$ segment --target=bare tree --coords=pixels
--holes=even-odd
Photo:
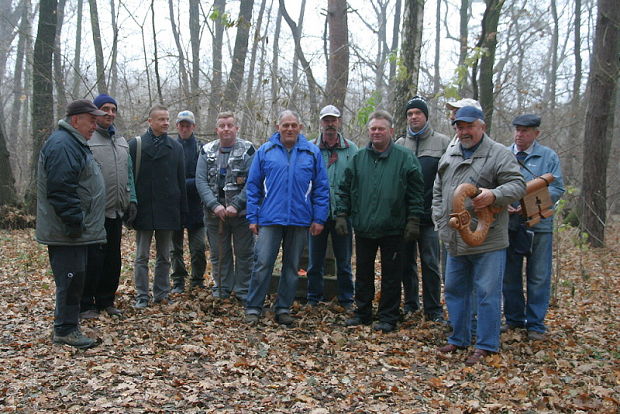
[[[168,0],[169,12],[170,16],[171,28],[177,49],[178,54],[179,72],[178,70],[181,89],[185,98],[189,97],[190,94],[189,89],[189,84],[188,75],[185,62],[185,55],[181,44],[180,35],[177,26],[176,20],[174,15],[174,11],[173,0]]]
[[[469,12],[469,6],[470,0],[461,0],[461,3],[459,11],[459,54],[458,67],[461,71],[461,74],[459,82],[459,95],[463,97],[466,93],[466,90],[468,86],[468,79],[466,75],[468,72],[465,68],[465,63],[468,53],[468,34]]]
[[[613,127],[616,90],[620,73],[620,65],[618,58],[620,51],[620,8],[615,0],[598,0],[598,11],[593,52],[590,63],[591,69],[588,81],[587,101],[584,141],[584,147],[589,149],[584,152],[583,165],[581,219],[581,225],[583,229],[589,236],[588,242],[594,247],[603,247],[607,212],[607,168],[609,157]]]
[[[53,127],[53,114],[51,110],[53,103],[52,60],[54,47],[53,43],[56,30],[56,20],[57,0],[40,0],[39,7],[39,19],[33,59],[33,83],[32,116],[33,150],[31,183],[28,187],[26,195],[26,202],[30,211],[34,211],[36,198],[36,176],[38,156],[43,143]]]
[[[82,29],[83,9],[83,0],[77,0],[77,18],[75,40],[75,48],[73,64],[73,77],[72,98],[75,99],[79,96],[79,91],[82,77],[81,76],[80,66],[81,58]]]
[[[329,58],[328,62],[325,103],[333,104],[340,108],[344,108],[348,83],[349,65],[348,25],[347,18],[347,4],[346,0],[328,0],[328,17],[327,15],[329,30]]]
[[[392,107],[392,111],[394,115],[394,122],[397,133],[405,129],[406,119],[404,108],[407,100],[417,93],[418,89],[418,79],[420,68],[421,45],[422,39],[423,22],[424,4],[424,0],[405,0],[404,16],[402,30],[401,47],[399,59],[399,68],[393,96]]]
[[[282,19],[283,15],[280,7],[278,7],[274,35],[271,70],[271,109],[270,107],[271,116],[274,117],[280,111],[279,90],[280,87],[279,62],[278,56],[279,52],[279,40],[280,36]]]
[[[501,9],[505,0],[485,0],[486,6],[482,21],[482,26],[481,35],[477,45],[482,51],[480,58],[474,66],[472,80],[474,88],[474,97],[479,99],[480,103],[483,108],[488,131],[490,132],[492,126],[492,122],[494,97],[494,89],[493,80],[495,57],[497,42],[497,30]],[[477,71],[479,67],[479,77],[477,80]]]
[[[439,69],[440,63],[441,37],[441,1],[437,0],[436,4],[435,37],[435,49],[434,64],[433,87],[433,98],[435,99],[439,93],[440,85],[440,73]]]
[[[549,61],[548,65],[550,72],[545,87],[545,100],[549,105],[551,110],[555,110],[556,96],[556,88],[558,65],[558,55],[559,33],[559,20],[556,0],[551,0],[550,5],[553,27],[551,39],[549,47],[548,57]]]
[[[62,114],[67,104],[65,85],[65,78],[62,61],[62,53],[60,43],[62,28],[64,19],[66,0],[59,0],[58,2],[56,31],[54,43],[54,55],[53,59],[54,77],[54,81],[56,88],[56,95],[57,99],[56,106],[56,114]]]
[[[112,53],[109,71],[110,75],[108,80],[109,86],[109,93],[113,96],[117,96],[118,74],[117,58],[118,52],[118,38],[119,30],[117,21],[117,17],[115,9],[115,0],[110,0],[110,5],[111,21],[113,37],[112,38]]]
[[[191,89],[191,94],[189,106],[196,117],[196,121],[200,126],[200,107],[199,103],[200,87],[200,44],[201,38],[200,27],[199,0],[189,0],[189,20],[190,38],[192,53]]]
[[[211,89],[209,98],[206,131],[215,131],[216,117],[220,109],[220,105],[222,98],[222,59],[223,37],[225,22],[225,14],[226,0],[215,0],[213,7],[213,13],[210,15],[214,22],[213,38],[212,43],[212,62]]]
[[[399,38],[400,26],[402,4],[402,0],[396,0],[394,8],[394,15],[392,35],[392,41],[390,49],[390,53],[391,55],[390,59],[389,72],[390,90],[392,90],[392,86],[391,83],[396,73],[396,66],[397,60],[395,55],[397,51]]]
[[[159,71],[158,44],[157,40],[155,19],[154,2],[156,0],[151,0],[151,4],[150,4],[152,24],[153,44],[154,48],[153,52],[154,66],[154,70],[156,81],[157,90],[159,101],[159,103],[164,103],[163,95],[162,90],[161,83],[161,79]],[[91,0],[89,1],[95,1]]]
[[[14,182],[15,183],[10,161],[9,156],[9,152],[7,148],[7,142],[4,131],[4,127],[0,125],[0,206],[2,206],[15,203],[17,199]]]
[[[103,55],[103,50],[101,40],[101,33],[100,31],[97,4],[96,0],[89,0],[90,13],[92,29],[93,41],[95,52],[95,56],[97,76],[97,89],[99,93],[108,93],[105,74],[105,67]]]

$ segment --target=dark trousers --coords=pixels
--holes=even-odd
[[[78,328],[80,305],[80,301],[84,285],[84,281],[88,257],[88,246],[84,245],[80,246],[66,246],[48,246],[48,252],[50,263],[54,276],[56,288],[56,302],[54,326],[54,331],[57,336],[65,336]]]
[[[97,309],[101,310],[113,305],[116,291],[118,289],[121,267],[121,255],[120,248],[122,232],[122,218],[111,219],[106,217],[105,222],[105,227],[107,240],[106,244],[89,245],[88,250],[88,263],[84,288],[81,303],[81,311],[85,311],[91,309]]]
[[[356,268],[355,291],[356,313],[362,319],[369,322],[372,318],[372,303],[375,293],[374,281],[375,277],[375,259],[378,248],[381,254],[381,293],[378,310],[378,320],[394,325],[398,322],[401,297],[402,256],[403,242],[402,236],[388,236],[380,238],[365,238],[356,235]]]

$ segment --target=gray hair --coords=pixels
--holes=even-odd
[[[284,117],[291,116],[295,117],[298,123],[302,124],[300,117],[298,113],[292,110],[285,110],[281,112],[278,117],[278,125],[279,125]]]
[[[391,128],[393,127],[393,118],[391,114],[384,110],[376,110],[369,115],[367,126],[368,127],[370,123],[373,119],[382,119],[388,121],[390,129]]]

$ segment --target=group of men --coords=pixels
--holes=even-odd
[[[485,134],[484,114],[476,101],[465,99],[447,104],[456,134],[453,140],[431,128],[427,101],[417,96],[406,102],[407,133],[395,141],[392,115],[380,110],[371,113],[367,126],[369,143],[360,149],[342,135],[340,110],[331,104],[320,110],[320,135],[310,142],[302,133],[303,125],[298,114],[287,109],[279,115],[275,133],[257,150],[251,142],[238,137],[238,123],[232,111],[219,113],[216,123],[217,140],[204,144],[194,136],[196,124],[193,112],[181,110],[176,119],[178,138],[168,136],[169,109],[157,104],[149,111],[147,133],[128,142],[116,133],[114,122],[119,104],[109,95],[99,95],[94,101],[80,100],[68,104],[67,115],[44,145],[39,158],[37,240],[47,245],[56,284],[54,342],[88,349],[97,343],[80,332],[78,319],[96,317],[102,310],[115,317],[122,313],[113,305],[121,266],[120,245],[123,220],[136,234],[135,282],[137,310],[153,303],[170,303],[170,293],[183,293],[188,272],[183,261],[183,240],[187,229],[191,263],[191,288],[204,288],[206,236],[209,242],[214,297],[234,297],[245,305],[245,322],[253,326],[260,321],[277,257],[282,246],[281,272],[274,309],[276,323],[289,326],[295,322],[290,310],[296,295],[300,258],[305,245],[309,248],[307,304],[314,307],[324,300],[323,273],[329,235],[336,260],[339,303],[347,310],[355,308],[346,326],[373,325],[373,330],[393,332],[401,316],[401,291],[404,287],[404,313],[420,310],[417,258],[419,252],[422,272],[422,310],[427,321],[444,322],[441,299],[440,240],[447,254],[445,266],[445,296],[452,333],[440,353],[450,353],[469,346],[475,334],[475,348],[465,362],[470,365],[480,362],[490,352],[499,352],[503,295],[506,329],[527,328],[530,339],[543,340],[549,296],[551,271],[552,217],[533,227],[533,248],[527,253],[513,249],[509,239],[524,221],[518,202],[524,195],[527,180],[549,172],[556,178],[549,189],[554,202],[564,193],[557,153],[538,143],[540,118],[534,114],[515,117],[515,143],[508,149]],[[471,201],[471,211],[493,206],[498,212],[483,244],[469,247],[457,231],[448,226],[455,187],[468,181],[480,190]],[[373,314],[376,251],[381,251],[381,293],[375,318]],[[152,286],[149,290],[148,264],[153,236],[155,240],[156,260]],[[527,301],[522,289],[522,262],[527,255]],[[353,282],[351,263],[354,233],[356,254],[356,276]]]

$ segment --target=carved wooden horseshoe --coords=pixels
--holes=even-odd
[[[489,206],[481,210],[476,211],[478,222],[475,231],[472,231],[470,226],[472,218],[470,214],[465,208],[465,198],[474,198],[482,192],[475,186],[468,183],[464,183],[459,185],[455,191],[453,198],[452,214],[450,214],[449,226],[459,231],[462,238],[469,246],[479,246],[485,241],[489,229],[495,218],[495,214],[502,210],[501,208]]]

